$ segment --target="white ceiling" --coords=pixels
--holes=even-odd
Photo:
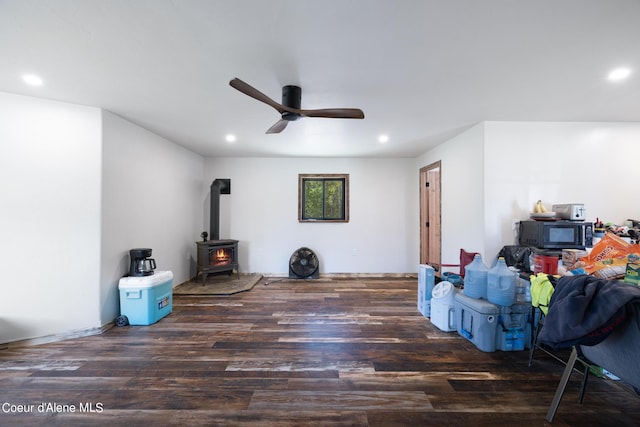
[[[151,0],[0,0],[0,91],[39,97],[104,108],[205,156],[304,156],[413,157],[480,121],[640,121],[640,0]],[[293,123],[281,134],[265,135],[265,131],[280,118],[275,110],[229,87],[228,81],[237,76],[279,102],[284,84],[302,86],[302,108],[360,107],[366,114],[365,120],[306,118]],[[624,65],[634,71],[626,82],[611,83],[605,79],[610,69]],[[45,80],[41,87],[29,87],[20,79],[24,73],[36,73]],[[234,143],[225,142],[227,132],[238,136]],[[379,134],[389,134],[388,143],[377,142]]]

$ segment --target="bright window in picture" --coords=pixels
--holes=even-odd
[[[300,222],[348,222],[349,218],[348,202],[349,194],[349,174],[329,174],[325,175],[311,174],[299,174],[299,212],[298,217]]]

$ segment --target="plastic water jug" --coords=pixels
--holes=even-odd
[[[431,323],[439,329],[446,332],[456,331],[455,302],[456,289],[453,284],[447,281],[442,281],[434,287],[432,292],[431,309]]]
[[[478,299],[487,299],[487,279],[488,269],[483,262],[480,254],[476,254],[472,262],[465,267],[464,288],[463,292],[467,296]]]
[[[433,287],[432,296],[432,300],[438,300],[443,303],[453,305],[456,290],[452,283],[446,281],[442,281]]]
[[[494,304],[502,306],[511,306],[515,303],[516,297],[516,284],[517,274],[513,271],[509,269],[503,257],[499,257],[495,266],[490,269],[487,274],[487,300]]]

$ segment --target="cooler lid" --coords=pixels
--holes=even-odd
[[[119,289],[129,289],[150,288],[173,279],[173,273],[170,271],[155,271],[153,275],[145,276],[128,276],[124,277],[119,280]]]
[[[481,299],[472,298],[461,293],[456,293],[455,298],[456,303],[463,305],[481,314],[496,314],[500,313],[500,307],[488,301]]]

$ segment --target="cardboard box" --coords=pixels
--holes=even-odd
[[[588,255],[587,251],[578,249],[562,249],[562,265],[569,268],[576,264],[579,260],[581,258]]]
[[[171,271],[156,271],[153,275],[138,277],[124,277],[119,280],[120,303],[121,315],[127,317],[130,325],[149,325],[155,323],[167,315],[172,312],[172,303],[173,275]]]

